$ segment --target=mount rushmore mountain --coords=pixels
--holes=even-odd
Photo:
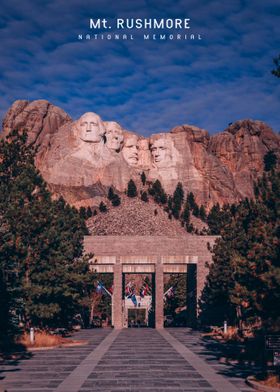
[[[44,100],[29,101],[17,100],[9,109],[3,121],[2,137],[6,137],[12,129],[27,130],[29,142],[37,146],[36,165],[55,196],[62,195],[69,203],[79,206],[93,205],[106,195],[109,187],[113,186],[117,192],[125,192],[129,178],[140,184],[140,176],[143,171],[149,181],[160,180],[167,193],[172,193],[178,182],[182,183],[185,191],[194,193],[198,203],[209,207],[218,202],[222,204],[235,202],[245,197],[252,197],[254,180],[263,172],[263,157],[269,151],[273,151],[280,156],[280,136],[272,131],[271,127],[260,121],[244,120],[235,122],[222,132],[211,136],[205,130],[189,125],[176,126],[169,132],[164,132],[145,137],[124,129],[121,125],[113,121],[105,121],[97,114],[93,112],[84,113],[78,120],[73,121],[70,116],[61,109]]]

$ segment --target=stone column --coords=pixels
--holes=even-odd
[[[122,266],[120,263],[119,259],[117,259],[117,263],[114,266],[114,284],[113,297],[112,302],[113,300],[112,312],[113,312],[112,316],[113,324],[114,328],[119,329],[123,328],[122,306]]]
[[[190,262],[192,263],[187,264],[187,326],[194,328],[196,327],[197,315],[197,264],[194,262]]]
[[[164,292],[163,271],[163,265],[161,261],[161,257],[159,257],[157,261],[157,263],[155,267],[155,325],[156,329],[160,329],[164,327],[164,303],[163,296]]]

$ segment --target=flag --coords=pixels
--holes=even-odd
[[[175,293],[175,290],[173,286],[171,286],[164,294],[164,300],[167,296],[167,298],[171,298],[174,297]]]
[[[101,294],[102,294],[102,286],[99,282],[96,288],[96,293]]]
[[[125,290],[125,294],[127,298],[131,298],[134,293],[135,293],[135,289],[132,284],[132,282],[130,282],[126,285]]]
[[[175,291],[173,287],[171,287],[168,292],[167,295],[168,298],[170,298],[174,297]]]
[[[131,299],[134,305],[137,306],[137,299],[135,294],[134,293],[131,297]]]
[[[112,297],[112,295],[106,288],[102,283],[103,282],[98,281],[98,284],[96,288],[96,292],[100,294],[104,293],[103,292],[107,294],[111,297]]]
[[[143,298],[151,292],[151,290],[147,283],[143,285],[140,291],[140,297]]]

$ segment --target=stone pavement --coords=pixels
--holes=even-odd
[[[32,352],[33,356],[29,359],[22,360],[17,363],[9,362],[3,365],[3,371],[0,375],[0,390],[5,386],[8,392],[133,392],[192,392],[248,392],[252,390],[243,382],[245,374],[228,366],[219,364],[216,358],[215,350],[210,350],[200,338],[198,333],[185,329],[171,329],[158,331],[151,329],[128,329],[119,331],[107,329],[80,330],[74,338],[89,340],[89,345]]]

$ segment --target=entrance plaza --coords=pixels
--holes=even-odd
[[[90,236],[85,238],[85,253],[93,252],[92,269],[98,272],[114,274],[113,306],[113,328],[102,328],[79,330],[72,338],[83,341],[83,345],[35,351],[18,360],[3,360],[0,375],[0,391],[17,392],[239,392],[248,392],[252,390],[245,384],[245,378],[253,372],[244,365],[229,365],[219,359],[223,357],[222,347],[216,342],[202,338],[199,332],[189,328],[164,328],[163,305],[163,278],[165,273],[185,273],[187,282],[187,317],[190,324],[195,323],[197,311],[197,300],[203,287],[207,270],[204,262],[211,262],[211,254],[208,248],[213,245],[216,237],[204,236],[190,236],[186,238],[152,237],[122,237],[108,236],[98,237]],[[128,328],[127,319],[147,318],[145,302],[139,309],[131,306],[131,301],[126,304],[124,294],[124,277],[125,273],[152,273],[154,290],[153,298],[155,309],[155,328]]]
[[[74,339],[88,340],[88,344],[74,347],[63,347],[50,350],[34,351],[29,359],[13,360],[8,360],[1,364],[0,379],[0,390],[5,388],[9,392],[239,392],[247,392],[252,391],[245,383],[244,378],[251,374],[252,370],[244,365],[232,365],[219,361],[219,357],[223,355],[219,350],[219,344],[214,344],[202,339],[199,333],[186,328],[166,329],[159,330],[148,328],[130,328],[124,329],[99,328],[82,330],[74,335]]]
[[[186,301],[187,310],[186,314],[188,326],[195,326],[197,311],[197,301],[203,288],[208,270],[205,266],[206,262],[210,263],[212,259],[210,249],[216,240],[217,236],[194,236],[190,235],[184,237],[146,236],[86,236],[84,241],[85,253],[93,253],[94,255],[91,261],[91,270],[101,273],[114,273],[114,285],[112,301],[112,323],[115,329],[121,329],[127,327],[127,313],[124,291],[124,274],[148,273],[152,275],[153,287],[153,299],[155,314],[153,327],[160,330],[164,325],[164,274],[177,273],[186,273],[187,288]]]

